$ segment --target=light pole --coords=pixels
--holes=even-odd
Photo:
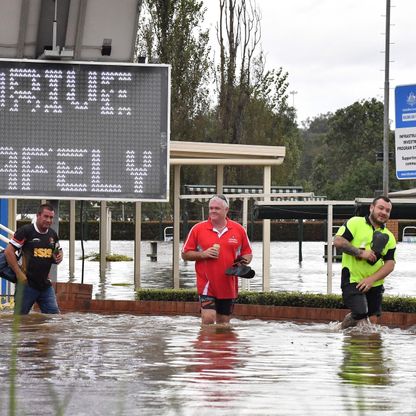
[[[292,94],[292,106],[294,109],[295,105],[295,96],[298,92],[293,90],[291,91],[290,92],[291,96]]]
[[[390,0],[386,0],[386,23],[385,46],[385,70],[384,93],[384,115],[383,126],[384,124],[383,133],[383,195],[388,196],[389,188],[389,73],[390,39]]]

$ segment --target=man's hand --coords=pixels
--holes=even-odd
[[[377,257],[375,253],[371,250],[369,250],[361,249],[360,252],[359,256],[356,257],[369,261],[371,263],[373,263],[377,261]]]
[[[58,249],[60,250],[56,250],[53,255],[54,259],[54,261],[56,264],[60,264],[62,262],[63,258],[63,253],[62,249]]]
[[[217,247],[211,246],[213,247],[210,247],[201,253],[201,257],[205,259],[205,258],[209,258],[216,259],[219,257],[219,251]]]
[[[356,285],[357,289],[364,293],[368,292],[370,290],[374,283],[374,279],[370,277],[367,277],[361,281]]]
[[[334,246],[338,249],[347,254],[357,258],[358,259],[368,260],[370,262],[376,262],[377,258],[376,254],[371,250],[367,250],[363,248],[359,248],[352,245],[348,240],[343,237],[339,236],[335,236],[334,241]]]

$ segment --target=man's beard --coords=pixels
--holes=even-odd
[[[380,226],[385,225],[385,224],[387,221],[387,219],[383,221],[379,221],[375,216],[372,211],[370,214],[371,223],[372,222],[377,225]]]

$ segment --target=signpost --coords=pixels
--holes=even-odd
[[[405,85],[395,87],[395,115],[396,123],[395,128],[396,166],[396,174],[397,178],[403,180],[416,178],[416,85]]]
[[[168,160],[169,154],[169,107],[170,71],[168,65],[162,65],[24,60],[0,60],[0,196],[9,198],[145,201],[167,201],[169,178]]]

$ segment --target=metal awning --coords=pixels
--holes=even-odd
[[[170,165],[177,165],[235,165],[268,166],[282,164],[285,156],[285,146],[280,146],[241,145],[239,144],[211,143],[200,142],[170,141]]]
[[[347,219],[352,216],[357,215],[361,216],[369,214],[369,207],[373,199],[361,198],[354,201],[291,201],[287,202],[281,201],[257,201],[254,210],[254,218],[259,219],[327,219],[328,207],[331,204],[333,212],[333,219]],[[393,208],[389,219],[416,219],[416,198],[400,199],[391,198]]]
[[[389,198],[409,198],[416,197],[416,188],[410,188],[412,189],[403,190],[399,191],[389,192]]]

